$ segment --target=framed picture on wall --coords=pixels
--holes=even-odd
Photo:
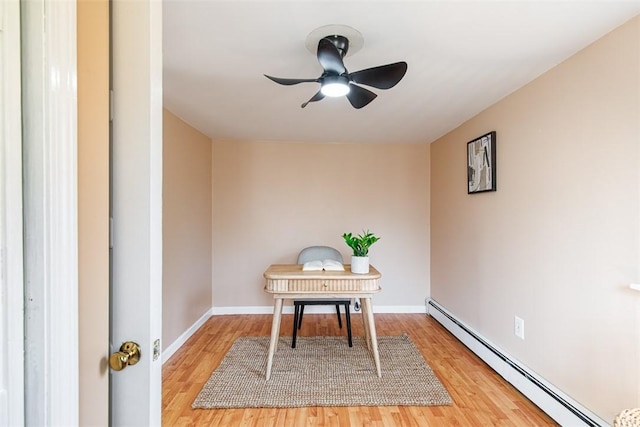
[[[467,143],[467,166],[468,188],[468,194],[492,191],[496,191],[496,132],[492,131],[473,140]]]

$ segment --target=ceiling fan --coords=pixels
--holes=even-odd
[[[353,107],[359,109],[367,105],[377,97],[376,93],[357,85],[360,84],[380,89],[389,89],[395,86],[404,76],[407,70],[407,62],[398,62],[349,73],[342,61],[349,49],[349,39],[341,35],[329,35],[319,39],[317,47],[317,58],[324,71],[320,77],[307,79],[282,78],[265,75],[269,79],[282,85],[293,85],[308,82],[320,83],[320,90],[310,99],[302,104],[302,109],[312,102],[321,101],[325,96],[332,97],[346,96]]]

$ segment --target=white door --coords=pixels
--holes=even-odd
[[[141,357],[139,362],[120,371],[111,371],[110,397],[112,426],[152,426],[161,425],[161,370],[162,358],[160,354],[162,285],[162,51],[162,2],[155,0],[113,0],[112,5],[112,62],[113,112],[112,135],[112,202],[113,234],[112,249],[111,342],[112,352],[117,351],[123,342],[134,341],[141,347]]]

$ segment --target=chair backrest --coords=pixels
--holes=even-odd
[[[334,248],[326,246],[312,246],[304,249],[299,253],[298,260],[298,264],[304,264],[305,262],[319,260],[331,259],[343,263],[343,258],[340,252]]]

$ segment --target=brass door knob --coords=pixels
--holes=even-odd
[[[139,345],[134,342],[124,342],[121,346],[119,351],[112,354],[109,359],[109,364],[111,368],[116,371],[120,371],[129,365],[135,365],[139,360],[141,355]]]

